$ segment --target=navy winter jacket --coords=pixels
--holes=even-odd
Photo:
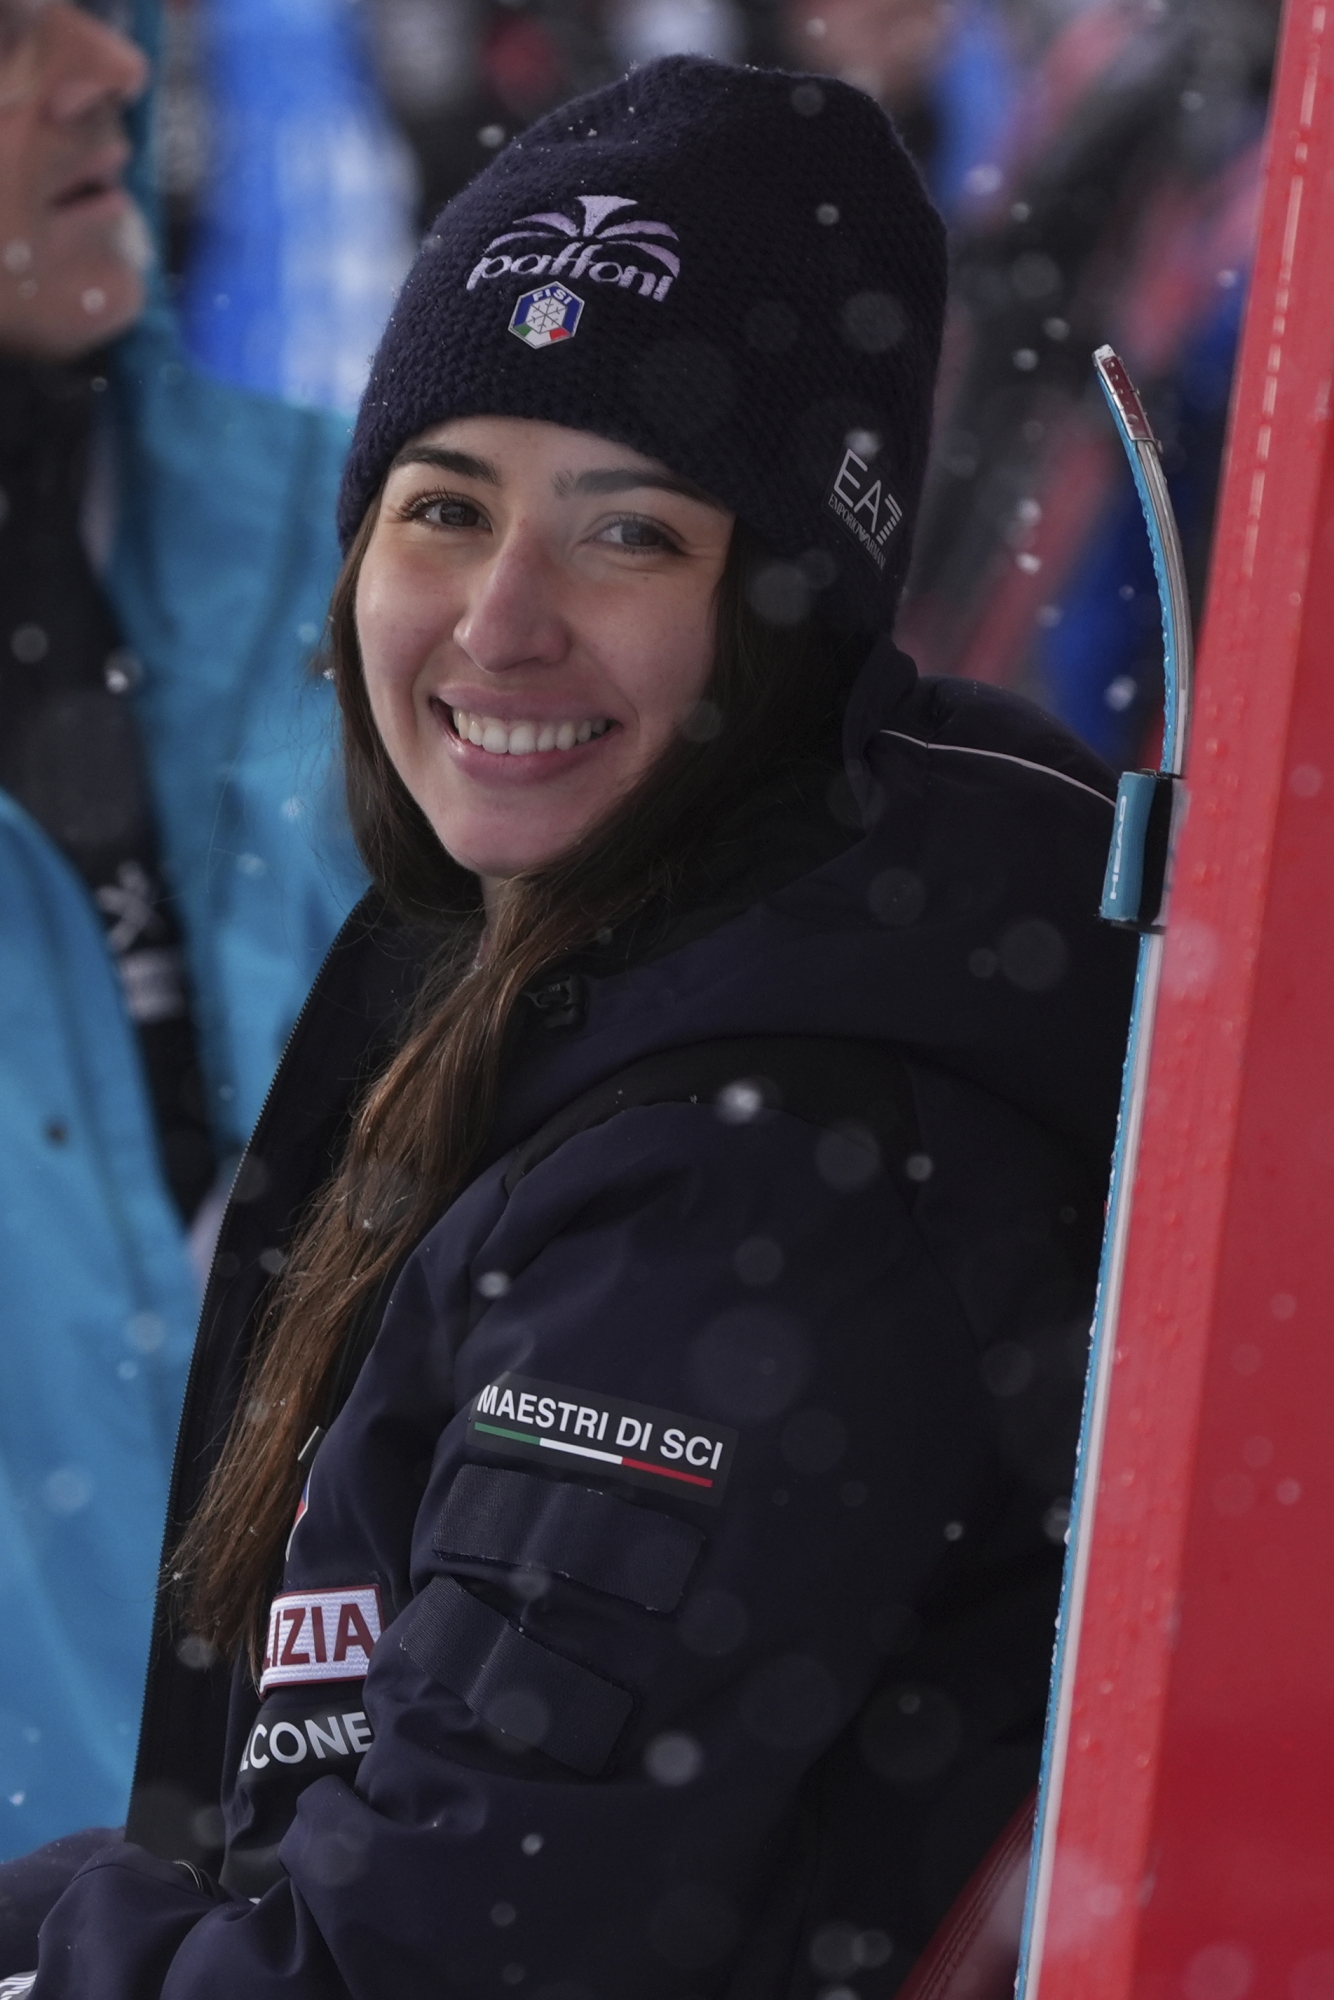
[[[402,1268],[363,1368],[315,1458],[274,1601],[262,1681],[208,1660],[160,1614],[129,1835],[83,1865],[44,1923],[35,2000],[358,2000],[519,1992],[554,2000],[789,2000],[831,1992],[888,1995],[1035,1772],[1084,1352],[1133,963],[1130,944],[1095,915],[1112,814],[1107,773],[1035,709],[978,687],[917,683],[909,663],[884,644],[865,668],[847,712],[848,774],[783,843],[754,854],[736,895],[651,951],[550,982],[510,1060],[486,1163]],[[221,1240],[184,1417],[170,1531],[194,1505],[231,1412],[257,1301],[301,1203],[329,1169],[355,1081],[384,1056],[423,946],[368,901],[334,947],[260,1123]],[[740,1037],[811,1038],[813,1086],[787,1110],[745,1087],[638,1105],[523,1152],[523,1143],[589,1087],[660,1051]],[[865,1045],[867,1093],[900,1090],[898,1141],[849,1128],[816,1072],[830,1040]]]

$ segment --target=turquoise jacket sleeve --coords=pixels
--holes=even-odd
[[[183,1230],[163,1182],[137,1044],[87,891],[34,822],[0,794],[0,1324],[3,1328],[0,1463],[0,1856],[18,1854],[75,1827],[120,1820],[129,1789],[174,1435],[198,1300]],[[134,694],[155,793],[165,869],[182,911],[213,1130],[224,1161],[240,1151],[322,955],[364,883],[343,818],[332,689],[313,666],[338,561],[331,521],[346,432],[342,421],[213,383],[185,362],[167,313],[155,307],[115,353],[107,395],[116,520],[108,583],[127,643],[143,670]]]

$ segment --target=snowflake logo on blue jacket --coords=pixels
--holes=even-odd
[[[585,302],[560,284],[550,284],[524,294],[518,299],[508,328],[534,348],[544,348],[574,336]]]

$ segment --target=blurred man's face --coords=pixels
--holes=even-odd
[[[0,352],[54,360],[72,358],[126,329],[143,307],[147,239],[142,218],[120,181],[130,156],[121,113],[144,89],[148,66],[133,42],[66,0],[0,0]]]
[[[787,0],[788,41],[798,66],[836,75],[871,94],[896,117],[910,116],[928,91],[951,30],[953,9],[946,0]]]

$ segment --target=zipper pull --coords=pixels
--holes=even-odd
[[[309,1471],[327,1434],[324,1427],[316,1426],[297,1454],[298,1465],[305,1471]]]

